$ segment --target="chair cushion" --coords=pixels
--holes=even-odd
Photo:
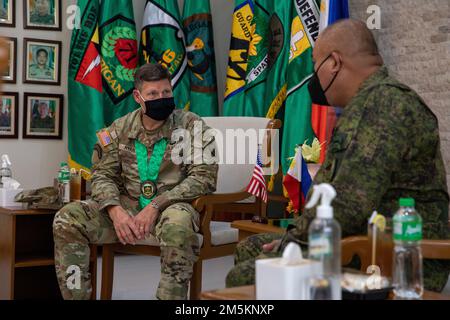
[[[210,225],[211,237],[211,242],[212,246],[217,246],[234,243],[238,243],[238,229],[231,228],[231,223],[225,222],[212,221]],[[149,235],[145,240],[139,240],[135,243],[138,245],[159,246],[158,240],[153,235]],[[203,244],[203,237],[201,234],[197,234],[199,241],[199,245],[202,246]]]

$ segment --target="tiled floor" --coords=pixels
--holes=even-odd
[[[118,256],[115,261],[114,286],[113,295],[113,299],[118,300],[150,300],[155,299],[155,292],[158,285],[160,274],[160,270],[159,257],[143,256]],[[210,290],[224,288],[226,275],[233,265],[233,256],[219,258],[208,260],[203,262],[203,290]],[[98,287],[100,291],[101,267],[101,260],[99,257],[98,266]],[[450,280],[443,293],[450,295]]]

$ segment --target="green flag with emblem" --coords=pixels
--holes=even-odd
[[[104,96],[104,115],[105,125],[108,126],[116,119],[123,116],[139,107],[133,98],[134,82],[134,77],[138,63],[136,28],[132,1],[127,0],[101,1],[99,28],[100,36],[101,58],[101,65]]]
[[[180,19],[178,4],[177,0],[147,0],[145,8],[139,53],[140,61],[141,64],[150,63],[159,63],[167,68],[171,76],[175,102],[178,108],[189,109],[189,102],[190,82],[188,70],[188,61],[186,53],[186,46],[183,28]]]
[[[270,27],[270,13],[272,10],[273,0],[254,0],[254,14],[251,26],[251,37],[248,54],[249,58],[246,78],[245,99],[245,103],[244,116],[265,117],[267,112],[267,108],[265,100],[266,81],[269,70]]]
[[[295,155],[295,147],[305,143],[310,144],[314,141],[315,135],[311,123],[312,102],[307,87],[308,82],[314,71],[314,65],[312,61],[312,52],[315,41],[319,34],[319,28],[320,14],[319,5],[320,1],[312,0],[306,0],[300,5],[294,2],[293,11],[293,17],[291,29],[291,35],[288,72],[287,76],[288,80],[287,96],[285,108],[285,115],[282,145],[282,157],[281,162],[285,175],[289,167],[291,161],[289,159]]]
[[[286,75],[287,71],[289,54],[290,32],[291,22],[291,10],[293,1],[278,1],[274,3],[271,14],[270,23],[270,39],[269,64],[270,71],[267,77],[266,95],[267,111],[266,117],[273,119],[276,117],[279,110],[284,104],[286,98],[287,84],[287,79]]]
[[[210,5],[210,0],[185,0],[183,14],[184,17],[183,22],[186,40],[186,48],[188,61],[190,82],[190,103],[189,110],[201,116],[218,116],[218,110],[216,69],[214,43],[211,12]]]
[[[68,138],[69,160],[70,166],[78,169],[82,168],[88,171],[91,166],[91,160],[93,148],[97,140],[95,132],[104,126],[102,83],[98,26],[99,10],[99,0],[80,0],[76,3],[80,9],[80,28],[74,28],[72,35],[70,49],[68,76],[68,97],[69,101],[68,116]]]
[[[249,50],[252,37],[252,23],[254,15],[254,4],[253,0],[236,0],[233,17],[229,55],[226,79],[225,93],[224,97],[223,112],[225,116],[245,116],[245,90],[247,82],[246,80],[249,61]]]

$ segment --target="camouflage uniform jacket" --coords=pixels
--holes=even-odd
[[[194,123],[201,120],[203,132],[210,128],[195,114],[179,110],[174,111],[161,127],[153,131],[148,131],[143,127],[140,108],[117,120],[109,127],[102,130],[106,132],[110,138],[110,144],[105,144],[100,138],[94,149],[93,162],[92,189],[92,198],[99,203],[101,209],[114,205],[120,205],[134,215],[138,213],[138,202],[141,191],[141,181],[138,171],[135,143],[136,138],[146,146],[149,160],[152,154],[154,144],[162,138],[166,138],[168,142],[157,180],[157,195],[154,199],[162,211],[173,203],[184,202],[190,202],[198,197],[215,191],[218,168],[217,164],[192,164],[184,163],[177,165],[171,159],[171,154],[176,144],[172,139],[172,133],[177,129],[184,129],[189,131],[190,135],[194,138]],[[203,145],[199,147],[203,150],[213,147],[214,140],[205,141],[201,140]],[[192,153],[194,148],[190,147]]]
[[[402,197],[413,197],[416,201],[416,208],[423,219],[423,237],[429,239],[448,238],[448,215],[449,199],[446,181],[446,174],[440,148],[438,121],[433,113],[413,90],[390,77],[386,67],[382,67],[362,84],[358,92],[346,107],[335,128],[325,161],[314,180],[314,184],[329,183],[337,190],[337,196],[333,202],[334,214],[342,229],[342,237],[367,234],[367,222],[374,209],[388,217],[392,217],[398,208],[398,199]],[[305,244],[307,240],[308,227],[315,214],[315,209],[305,211],[296,221],[294,228],[290,229],[284,238],[281,249],[290,241],[294,241]]]

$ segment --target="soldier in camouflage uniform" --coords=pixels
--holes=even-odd
[[[435,116],[425,103],[413,90],[390,77],[379,54],[374,38],[363,22],[352,20],[343,20],[325,30],[318,39],[313,54],[317,79],[321,88],[328,88],[322,96],[327,105],[343,106],[344,110],[336,125],[325,161],[314,179],[314,184],[329,183],[337,190],[337,196],[333,203],[335,217],[341,225],[343,237],[366,234],[369,216],[375,209],[390,218],[397,211],[399,198],[410,197],[416,199],[416,207],[423,219],[423,237],[429,239],[448,239],[448,214],[449,200],[446,181],[446,174],[440,148],[438,122]],[[236,252],[236,265],[227,276],[227,287],[252,284],[254,280],[255,259],[278,256],[291,240],[303,246],[307,245],[308,226],[315,217],[315,209],[308,209],[301,215],[284,235],[258,236],[251,237],[238,245]],[[450,267],[448,262],[433,260],[424,260],[424,285],[427,290],[442,291],[448,279]],[[312,83],[309,90],[314,101],[317,96]]]
[[[166,69],[157,64],[148,64],[137,70],[135,98],[143,107],[115,121],[110,127],[98,132],[98,142],[95,147],[93,159],[92,194],[91,200],[69,204],[58,212],[54,220],[55,260],[57,276],[64,299],[89,299],[92,291],[89,271],[89,243],[100,244],[120,242],[124,244],[133,244],[151,234],[159,241],[161,252],[161,278],[156,295],[158,299],[186,299],[189,281],[192,275],[193,265],[199,256],[199,213],[189,204],[198,197],[215,191],[218,165],[202,162],[186,161],[178,164],[172,160],[178,144],[172,141],[172,135],[178,129],[183,129],[194,137],[194,130],[201,122],[204,133],[208,128],[199,117],[192,113],[181,110],[165,111],[174,107],[170,77]],[[66,271],[71,266],[78,266],[81,270],[82,279],[80,288],[68,287],[66,281],[72,275]],[[141,163],[153,163],[154,158],[159,159],[161,165],[149,168],[154,178],[144,177]],[[213,149],[215,145],[213,138],[187,150],[192,154],[195,147],[203,151],[207,148]],[[143,158],[141,146],[145,146]],[[151,118],[147,115],[156,110]],[[164,147],[159,148],[161,142]]]

